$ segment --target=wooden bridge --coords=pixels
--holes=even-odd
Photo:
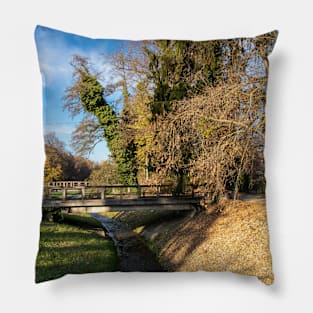
[[[51,184],[45,186],[42,207],[53,210],[64,209],[73,212],[96,212],[119,211],[154,210],[191,210],[199,206],[201,195],[196,193],[192,186],[185,186],[183,192],[178,195],[174,195],[173,190],[173,185],[119,185],[97,186],[82,185],[66,187]]]

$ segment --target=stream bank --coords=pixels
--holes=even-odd
[[[99,221],[106,230],[109,236],[113,241],[116,247],[120,259],[119,270],[125,272],[139,271],[142,272],[161,272],[165,271],[161,266],[157,260],[155,255],[149,249],[145,244],[143,239],[137,234],[126,224],[101,215],[96,213],[91,213],[92,217]]]

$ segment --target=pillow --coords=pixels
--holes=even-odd
[[[256,37],[206,41],[156,40],[138,41],[86,38],[37,25],[35,37],[43,86],[45,152],[44,183],[39,249],[36,261],[36,283],[47,281],[67,274],[118,271],[170,272],[175,271],[225,271],[254,276],[269,285],[273,283],[273,277],[265,201],[264,154],[266,89],[269,69],[268,56],[273,50],[278,33],[274,31]]]

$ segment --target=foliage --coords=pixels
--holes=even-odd
[[[45,163],[44,180],[46,184],[51,181],[62,180],[84,180],[89,177],[90,174],[93,167],[93,163],[85,158],[78,156],[74,156],[67,152],[64,147],[64,143],[57,138],[54,133],[49,133],[45,135],[45,147],[46,159]]]
[[[186,97],[190,93],[194,94],[200,92],[204,86],[215,84],[220,74],[221,60],[221,48],[218,41],[197,42],[187,41],[165,40],[152,41],[148,46],[146,46],[145,51],[149,59],[149,67],[150,71],[149,76],[153,83],[153,100],[151,103],[151,113],[155,115],[172,110],[172,102],[176,100],[181,100]]]
[[[120,183],[118,176],[118,171],[117,164],[114,162],[110,160],[106,160],[104,161],[103,161],[92,171],[90,176],[88,180],[90,184],[95,186],[98,185],[112,185]]]
[[[218,197],[226,188],[235,189],[235,196],[241,186],[248,190],[252,188],[262,189],[265,183],[256,179],[264,176],[264,162],[263,157],[265,122],[265,92],[268,65],[266,56],[273,47],[277,34],[273,32],[256,38],[198,42],[170,40],[147,41],[125,45],[118,52],[105,56],[110,63],[114,79],[109,77],[104,85],[100,84],[100,76],[95,72],[87,59],[80,56],[74,56],[73,63],[75,84],[67,89],[65,106],[73,115],[83,111],[88,115],[74,133],[73,137],[77,144],[77,151],[85,151],[93,148],[98,139],[105,138],[114,161],[117,165],[118,180],[123,183],[176,181],[178,194],[185,183],[193,183]],[[122,106],[121,110],[114,110],[114,101],[110,104],[104,99],[108,95],[113,95]],[[57,171],[52,175],[59,175]]]
[[[78,152],[83,152],[93,147],[95,138],[99,138],[99,127],[103,131],[103,135],[106,140],[112,155],[118,166],[119,179],[125,183],[135,183],[136,179],[136,169],[134,157],[134,148],[131,142],[126,145],[121,142],[123,137],[119,129],[119,122],[117,114],[112,107],[108,104],[104,98],[104,88],[97,79],[97,75],[92,74],[89,67],[88,59],[78,56],[74,56],[72,64],[74,68],[74,74],[75,82],[73,86],[67,88],[66,92],[64,108],[68,109],[74,115],[82,111],[82,109],[86,112],[95,116],[97,122],[84,119],[74,133],[74,146],[76,146]],[[92,136],[88,136],[88,130],[97,131],[97,135]]]
[[[62,170],[61,161],[56,158],[52,156],[55,155],[57,156],[57,153],[54,153],[55,151],[49,147],[46,147],[46,158],[44,168],[44,179],[45,183],[47,183],[53,181],[61,180],[63,175],[62,174]]]
[[[264,173],[263,151],[264,143],[264,125],[265,121],[264,110],[260,109],[265,104],[265,89],[266,81],[260,79],[259,84],[247,89],[246,83],[240,82],[240,77],[236,77],[213,87],[207,87],[203,93],[192,98],[175,102],[173,106],[175,113],[169,113],[158,118],[158,127],[152,162],[158,170],[161,177],[165,177],[173,173],[181,171],[189,178],[190,182],[204,192],[208,192],[210,196],[217,197],[225,191],[227,185],[232,185],[237,193],[240,185],[242,175],[251,175],[257,171]]]
[[[152,114],[149,105],[151,99],[151,95],[149,93],[147,85],[143,83],[138,83],[137,87],[136,92],[133,99],[133,120],[130,126],[131,129],[134,133],[134,142],[136,145],[136,159],[138,167],[139,175],[139,179],[143,182],[147,183],[150,178],[149,175],[149,162],[151,147],[153,143],[154,137],[154,132],[153,125],[151,122],[152,118]]]
[[[267,82],[267,53],[271,50],[276,37],[276,32],[250,39],[237,39],[220,42],[221,54],[218,79],[214,83],[206,82],[199,88],[194,89],[191,84],[185,97],[172,102],[168,110],[160,110],[154,121],[156,132],[152,154],[151,163],[158,173],[161,180],[173,175],[177,177],[177,191],[186,182],[193,183],[202,191],[208,193],[208,197],[218,198],[227,188],[233,189],[235,198],[241,185],[248,189],[259,189],[264,183],[264,162],[263,155],[265,131],[265,93]],[[173,63],[169,62],[165,67],[157,64],[158,71]],[[165,70],[166,75],[173,72]],[[165,43],[166,50],[170,44]],[[188,76],[181,75],[183,80]]]

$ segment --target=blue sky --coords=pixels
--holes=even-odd
[[[37,26],[35,33],[40,69],[42,74],[43,88],[43,115],[44,133],[54,132],[58,138],[64,142],[67,149],[73,153],[70,144],[71,138],[71,134],[82,118],[82,114],[72,119],[68,111],[63,111],[63,97],[65,93],[65,89],[73,84],[72,77],[73,68],[70,64],[73,55],[77,54],[83,56],[88,57],[96,70],[102,72],[102,76],[110,80],[110,64],[106,62],[104,54],[113,52],[121,49],[126,41],[121,40],[101,39],[93,39],[64,32],[41,26]],[[92,161],[100,161],[108,158],[109,152],[105,140],[96,146],[93,152],[89,157]],[[265,69],[261,58],[251,59],[246,69],[248,75],[253,76],[257,73],[261,76],[265,74]],[[111,99],[106,99],[109,104],[115,98],[111,96]]]
[[[59,139],[65,142],[67,150],[72,151],[70,146],[71,134],[81,119],[82,115],[72,118],[68,111],[63,111],[63,98],[65,89],[73,83],[72,78],[73,68],[69,65],[73,55],[77,54],[83,56],[88,57],[96,69],[104,73],[109,72],[109,64],[105,62],[105,58],[102,54],[113,52],[121,48],[124,42],[121,40],[115,40],[93,39],[75,35],[41,26],[37,26],[35,34],[39,63],[42,76],[43,88],[43,115],[44,133],[50,132],[54,132]],[[89,157],[91,160],[98,161],[108,158],[109,151],[105,142],[101,142],[96,147],[93,152]]]

